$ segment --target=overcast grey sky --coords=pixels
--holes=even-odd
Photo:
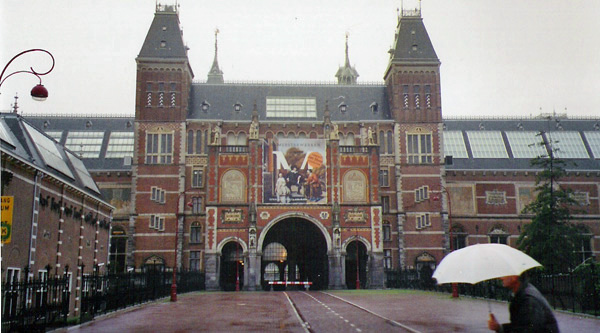
[[[600,117],[600,0],[422,0],[422,17],[441,63],[443,116],[526,116],[555,111],[571,115]],[[181,22],[196,80],[205,80],[214,55],[214,29],[219,28],[219,62],[226,80],[289,81],[332,81],[339,65],[343,64],[345,32],[349,32],[350,60],[360,74],[359,82],[381,81],[388,62],[388,51],[392,44],[401,0],[314,0],[292,1],[270,0],[179,0]],[[0,5],[0,63],[2,67],[20,51],[31,48],[45,48],[56,57],[56,69],[42,79],[51,96],[43,103],[32,101],[28,93],[36,83],[35,77],[21,74],[9,78],[0,90],[0,110],[9,110],[17,91],[22,113],[134,114],[135,58],[139,52],[154,15],[155,0],[1,0]],[[49,69],[49,58],[41,53],[21,56],[7,71],[24,70],[31,66],[39,72]],[[417,1],[404,0],[405,4]]]

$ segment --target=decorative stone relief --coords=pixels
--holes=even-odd
[[[221,192],[221,202],[245,202],[245,177],[240,171],[236,170],[228,170],[223,176],[221,180],[220,188]]]
[[[366,187],[366,179],[365,175],[361,172],[357,170],[352,170],[345,173],[343,180],[343,201],[346,202],[365,203],[367,200]]]
[[[506,192],[504,191],[492,190],[494,191],[485,191],[486,203],[486,204],[491,205],[506,205],[507,203],[506,196]]]

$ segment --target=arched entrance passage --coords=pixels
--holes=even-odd
[[[328,272],[327,241],[322,230],[316,224],[301,217],[289,217],[279,221],[268,229],[262,241],[261,280],[262,287],[266,290],[270,289],[269,281],[308,281],[312,282],[311,290],[325,289],[328,285]]]
[[[367,277],[367,265],[368,255],[366,246],[360,240],[353,240],[347,245],[346,249],[345,272],[346,285],[348,289],[363,289],[366,287]]]
[[[221,250],[222,253],[220,267],[220,274],[219,281],[221,289],[227,291],[243,290],[244,272],[243,247],[237,242],[233,240],[226,243]]]

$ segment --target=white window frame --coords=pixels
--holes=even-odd
[[[173,164],[174,147],[173,149],[174,141],[174,132],[146,132],[146,145],[145,152],[146,156],[145,160],[146,164],[152,165],[163,164]],[[164,141],[168,141],[165,144]],[[156,136],[156,139],[153,138]]]
[[[416,229],[419,230],[431,227],[431,218],[429,213],[421,213],[423,214],[418,214],[415,219],[416,225]]]
[[[406,134],[407,160],[407,164],[433,164],[433,135],[431,132],[425,133],[413,133],[411,132]]]
[[[421,202],[429,199],[429,187],[427,186],[422,186],[422,187],[415,189],[415,202]]]

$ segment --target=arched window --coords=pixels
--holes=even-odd
[[[189,154],[193,154],[193,144],[194,140],[193,131],[191,130],[189,130],[187,136],[187,153]]]
[[[380,131],[379,134],[379,140],[380,150],[380,154],[384,154],[387,152],[386,145],[385,135],[383,131]]]
[[[247,145],[247,138],[246,133],[242,133],[244,132],[240,133],[239,133],[237,137],[237,145]]]
[[[279,269],[278,266],[274,263],[270,263],[265,267],[264,278],[267,281],[279,281],[280,279]]]
[[[346,136],[345,140],[344,145],[349,146],[354,146],[355,144],[355,137],[353,133],[348,133]]]
[[[200,223],[201,222],[193,222],[190,227],[190,243],[202,243],[202,238],[203,240],[202,233],[202,227]]]
[[[282,244],[274,242],[272,243],[268,244],[265,248],[263,252],[263,261],[286,261],[287,259],[287,250]]]
[[[393,154],[394,152],[394,141],[392,131],[388,131],[387,134],[387,149],[388,154]]]
[[[237,145],[237,138],[235,134],[230,132],[229,134],[228,132],[226,139],[227,137],[227,145],[231,146],[232,145]]]
[[[197,154],[201,154],[202,152],[202,147],[203,147],[202,143],[203,131],[199,130],[197,130],[196,133],[196,138],[195,143],[196,141],[195,153]]]

